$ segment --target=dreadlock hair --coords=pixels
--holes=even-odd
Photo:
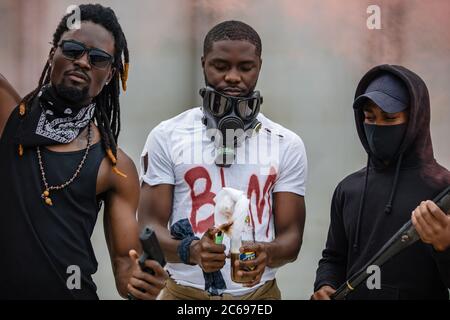
[[[100,25],[113,34],[115,45],[114,61],[113,66],[116,70],[111,80],[93,100],[96,104],[94,116],[96,124],[100,132],[102,143],[111,162],[114,172],[122,176],[127,177],[117,169],[117,144],[121,126],[120,119],[120,104],[119,100],[120,90],[120,80],[122,83],[122,89],[126,92],[126,84],[128,76],[129,62],[129,53],[125,36],[114,12],[111,8],[103,6],[99,4],[85,4],[79,6],[81,21],[90,21]],[[19,106],[19,114],[24,117],[31,106],[30,102],[34,99],[41,89],[43,85],[50,83],[50,61],[48,60],[41,75],[37,88],[24,97]],[[61,20],[53,36],[51,54],[56,49],[63,34],[68,31],[67,22],[72,13],[68,13]],[[19,154],[23,155],[23,147],[19,144]]]
[[[261,58],[262,46],[260,37],[256,31],[250,26],[243,22],[234,20],[225,21],[214,26],[207,34],[204,40],[204,46],[203,53],[205,57],[207,53],[209,53],[212,48],[214,42],[225,40],[242,40],[247,41],[252,44],[256,46],[256,54]]]

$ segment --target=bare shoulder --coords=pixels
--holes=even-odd
[[[1,135],[6,124],[12,112],[16,106],[20,103],[21,99],[20,95],[16,91],[3,75],[0,74],[0,135]]]
[[[100,166],[97,178],[97,194],[100,194],[112,191],[123,193],[133,192],[139,194],[139,180],[136,167],[132,159],[122,150],[118,148],[117,157],[117,162],[116,166],[117,170],[113,170],[113,166],[108,156],[105,156]]]
[[[124,173],[127,177],[131,175],[134,180],[134,178],[138,179],[138,176],[137,169],[133,161],[123,150],[119,148],[117,152],[117,168]]]

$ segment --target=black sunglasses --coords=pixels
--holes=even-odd
[[[63,40],[60,45],[63,55],[70,60],[74,60],[78,59],[88,52],[88,59],[91,65],[100,69],[104,69],[114,62],[114,57],[108,53],[100,49],[96,48],[88,48],[82,43],[78,42],[74,40]]]
[[[248,120],[254,117],[259,111],[263,100],[258,91],[253,92],[252,96],[248,97],[237,97],[225,95],[216,91],[209,87],[207,87],[200,90],[200,94],[204,100],[204,105],[213,115],[217,117],[221,117],[228,113],[234,105],[237,113],[243,120]]]

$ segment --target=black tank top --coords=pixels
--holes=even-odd
[[[92,276],[97,270],[97,263],[90,239],[97,219],[97,215],[100,207],[96,195],[96,186],[97,174],[105,153],[100,142],[92,146],[79,175],[68,187],[58,191],[51,191],[50,195],[54,206],[47,205],[41,195],[44,189],[38,162],[36,148],[26,148],[21,158],[18,153],[17,145],[12,142],[19,123],[18,109],[16,108],[10,117],[0,140],[0,299],[98,299]],[[53,152],[41,146],[41,152],[48,185],[59,185],[67,181],[74,173],[86,150],[71,152]],[[80,271],[80,289],[75,288],[77,271]]]

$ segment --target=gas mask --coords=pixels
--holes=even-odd
[[[229,167],[234,162],[235,156],[235,148],[241,145],[246,138],[251,136],[259,131],[261,124],[257,119],[263,99],[260,95],[259,91],[254,91],[250,96],[244,97],[238,97],[222,94],[210,87],[200,89],[200,93],[203,99],[203,123],[207,128],[207,135],[214,143],[217,149],[217,153],[215,161],[216,165],[223,167]]]

